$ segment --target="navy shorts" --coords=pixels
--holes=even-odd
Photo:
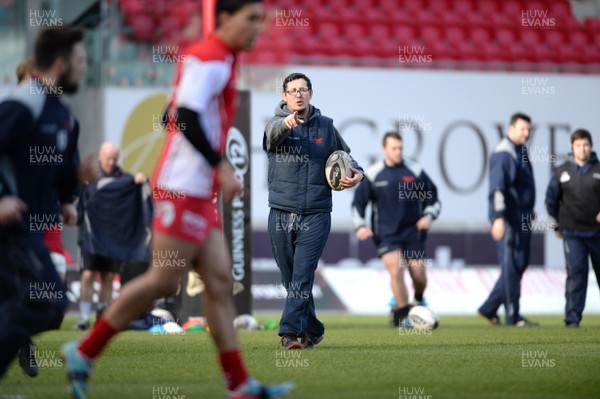
[[[380,258],[384,255],[390,252],[397,251],[402,251],[402,255],[407,259],[421,259],[425,258],[425,241],[417,239],[415,240],[410,240],[394,241],[388,240],[380,243],[377,247],[377,254]]]
[[[93,271],[103,271],[115,273],[119,273],[121,270],[122,261],[108,258],[104,256],[90,254],[84,251],[82,251],[81,255],[82,259],[81,260],[80,271],[88,270]]]

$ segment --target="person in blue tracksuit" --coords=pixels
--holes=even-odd
[[[359,240],[365,240],[372,237],[377,247],[378,253],[390,274],[392,291],[396,304],[391,313],[391,325],[398,327],[402,321],[404,327],[411,327],[406,318],[410,309],[406,287],[404,281],[404,271],[407,266],[413,282],[415,292],[414,305],[423,304],[423,295],[427,284],[425,268],[425,241],[432,222],[439,216],[441,205],[437,195],[437,188],[419,164],[407,159],[403,159],[403,140],[397,132],[387,132],[383,139],[384,160],[377,162],[366,171],[366,181],[357,188],[352,205],[354,227]],[[372,207],[370,228],[366,220],[366,207],[370,202]]]
[[[497,313],[500,306],[504,305],[506,317],[505,324],[512,326],[533,326],[538,324],[525,319],[519,312],[521,278],[529,264],[531,232],[523,221],[534,220],[535,187],[532,167],[525,144],[529,138],[531,126],[531,117],[522,113],[516,113],[511,116],[507,135],[497,145],[490,159],[489,180],[489,219],[492,223],[491,236],[496,243],[501,272],[497,281],[487,299],[478,309],[478,314],[490,321],[493,326],[501,323]]]
[[[68,303],[64,285],[57,272],[43,241],[43,231],[57,222],[57,197],[64,204],[71,204],[79,178],[91,179],[93,175],[91,168],[81,168],[77,148],[79,130],[78,123],[62,100],[62,94],[74,93],[86,70],[86,59],[82,30],[63,27],[42,31],[36,39],[35,54],[36,73],[29,79],[21,83],[0,105],[0,164],[2,207],[0,218],[0,337],[0,379],[19,350],[33,335],[56,327]],[[72,218],[72,214],[63,214],[68,218]]]
[[[319,343],[324,337],[324,325],[317,319],[312,292],[316,268],[329,234],[331,222],[332,194],[325,177],[325,164],[330,154],[337,150],[350,151],[330,118],[324,116],[310,102],[313,93],[310,79],[302,73],[292,73],[283,80],[282,100],[275,109],[275,116],[268,121],[263,140],[263,149],[267,152],[268,160],[269,217],[268,228],[274,257],[281,272],[282,282],[287,292],[286,301],[281,319],[279,333],[282,347],[289,349],[308,349]],[[357,162],[352,161],[354,175],[340,180],[341,187],[348,188],[355,186],[365,177]]]
[[[565,292],[566,303],[565,312],[565,323],[567,327],[579,327],[585,305],[589,271],[588,257],[590,259],[598,282],[600,282],[600,164],[596,155],[592,150],[593,142],[589,131],[582,129],[577,129],[571,136],[571,146],[573,159],[566,162],[554,170],[546,192],[545,203],[548,215],[553,219],[557,236],[563,239],[567,273]]]

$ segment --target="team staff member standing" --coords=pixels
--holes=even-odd
[[[592,150],[592,136],[588,130],[578,129],[571,136],[571,145],[573,160],[566,162],[554,170],[546,194],[546,206],[548,214],[557,221],[556,235],[564,239],[564,250],[567,268],[565,322],[568,327],[579,327],[585,305],[589,271],[588,258],[590,257],[597,281],[600,282],[600,164],[596,155]]]
[[[325,177],[325,164],[330,154],[337,150],[350,151],[330,118],[324,116],[310,102],[313,93],[311,80],[302,73],[292,73],[283,80],[282,100],[275,109],[275,116],[268,121],[263,140],[263,147],[268,156],[269,217],[268,228],[274,256],[281,273],[282,281],[287,291],[287,296],[280,324],[281,346],[288,349],[308,349],[319,343],[324,337],[324,325],[317,319],[312,293],[315,271],[330,231],[332,203],[332,194]],[[364,178],[362,170],[353,160],[353,177],[340,180],[343,189],[355,186]]]
[[[89,321],[94,291],[94,283],[98,274],[100,275],[100,289],[98,297],[97,313],[101,314],[111,302],[113,291],[113,284],[114,274],[119,272],[126,267],[129,261],[138,260],[143,258],[123,260],[122,256],[131,256],[122,252],[118,258],[99,254],[99,247],[104,251],[111,247],[115,248],[114,252],[122,248],[123,237],[127,237],[127,246],[133,250],[142,246],[148,249],[148,244],[140,245],[139,240],[149,241],[149,235],[135,235],[141,225],[146,228],[143,221],[132,219],[139,215],[134,209],[128,208],[124,209],[124,204],[132,204],[126,200],[125,194],[131,195],[148,180],[143,173],[139,172],[134,176],[124,172],[118,164],[120,152],[117,146],[110,142],[104,142],[99,149],[98,160],[100,167],[101,177],[99,181],[90,183],[83,188],[78,203],[79,244],[81,249],[81,285],[79,306],[80,312],[80,319],[74,327],[75,330],[82,331],[89,329]],[[113,189],[110,196],[98,196],[105,200],[101,204],[95,195],[100,187],[105,187],[113,180],[121,179],[132,180],[132,184],[120,185],[121,190]],[[111,214],[102,214],[99,209],[112,209]],[[107,226],[114,227],[116,231],[107,230]],[[122,231],[125,234],[114,234]],[[138,243],[134,241],[137,237]],[[124,228],[126,223],[128,228]]]
[[[177,292],[182,277],[191,267],[202,276],[206,288],[204,292],[204,307],[227,387],[227,398],[273,398],[283,396],[293,389],[293,384],[264,386],[249,376],[242,358],[234,326],[235,309],[232,293],[232,263],[227,245],[224,239],[217,195],[222,194],[224,202],[230,202],[241,187],[231,165],[222,158],[227,135],[237,110],[238,94],[235,79],[237,53],[252,47],[260,31],[264,16],[262,5],[258,0],[221,0],[216,3],[216,32],[187,48],[185,61],[178,65],[173,95],[169,105],[168,136],[155,171],[153,187],[161,192],[154,208],[152,251],[154,258],[165,258],[178,266],[166,267],[154,265],[145,273],[125,285],[119,297],[110,305],[87,335],[79,342],[73,341],[63,347],[71,390],[75,398],[86,398],[87,382],[94,361],[114,336],[149,307],[157,299]],[[194,396],[207,396],[199,391]]]
[[[506,316],[505,324],[522,327],[538,325],[520,316],[519,305],[522,274],[529,265],[531,233],[529,229],[523,228],[525,220],[534,220],[535,188],[533,172],[525,144],[529,138],[531,125],[530,117],[522,113],[516,113],[511,116],[507,136],[500,141],[490,159],[489,184],[489,217],[492,224],[491,232],[492,238],[496,241],[501,273],[491,293],[482,306],[478,309],[479,315],[487,319],[494,325],[499,324],[497,312],[500,306],[504,304]]]
[[[391,320],[392,326],[399,326],[402,319],[404,327],[410,327],[407,317],[410,307],[404,279],[404,265],[408,265],[408,269],[414,285],[415,304],[422,304],[424,291],[427,283],[425,265],[425,240],[432,221],[439,216],[441,205],[437,197],[437,188],[419,164],[403,158],[403,144],[401,136],[396,132],[389,132],[384,135],[383,142],[384,160],[376,163],[366,171],[366,181],[357,188],[352,205],[353,219],[357,237],[362,241],[372,237],[378,249],[378,253],[390,274],[392,291],[397,307],[392,309]],[[370,201],[372,205],[371,228],[366,225],[365,210]]]

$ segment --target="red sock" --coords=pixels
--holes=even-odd
[[[248,377],[247,371],[241,357],[240,351],[238,349],[227,352],[223,352],[219,354],[219,360],[221,364],[228,388],[230,391],[234,391],[238,386],[246,381]]]
[[[78,350],[90,359],[95,359],[102,351],[108,343],[109,341],[118,331],[112,326],[101,316],[96,322],[92,329],[82,340],[79,345]]]

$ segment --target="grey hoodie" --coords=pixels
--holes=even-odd
[[[321,115],[321,111],[310,104],[307,118],[304,123],[293,129],[287,129],[282,122],[291,112],[282,100],[275,109],[275,116],[268,121],[266,127],[263,139],[263,148],[268,154],[268,172],[269,206],[281,210],[301,214],[325,212],[331,212],[332,207],[331,190],[327,183],[325,176],[325,164],[330,154],[337,150],[342,150],[350,154],[350,149],[334,126],[332,119]],[[352,166],[364,174],[363,169],[352,159]]]

